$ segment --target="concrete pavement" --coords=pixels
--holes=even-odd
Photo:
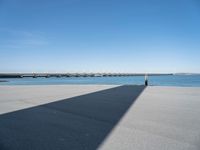
[[[199,150],[200,148],[200,95],[200,88],[174,87],[154,87],[134,86],[80,85],[65,85],[61,86],[0,86],[0,150],[44,150],[89,149],[108,149],[119,150],[123,149],[150,150]]]

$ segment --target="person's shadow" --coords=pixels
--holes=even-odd
[[[84,95],[66,99],[42,105],[17,111],[1,115],[0,116],[0,150],[83,150],[81,149],[90,150],[97,149],[107,136],[117,124],[129,108],[135,101],[145,88],[145,86],[138,86],[127,85],[118,87],[96,92]]]

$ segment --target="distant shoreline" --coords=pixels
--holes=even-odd
[[[173,75],[173,73],[163,74],[159,73],[161,74],[155,73],[0,73],[0,78],[16,78],[33,77],[31,78],[44,77],[48,78],[51,77],[114,77],[131,76],[145,76],[147,74],[150,76],[158,76],[169,75]]]

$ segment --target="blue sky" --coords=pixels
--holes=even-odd
[[[154,72],[158,73],[179,72],[195,72],[200,73],[200,4],[199,0],[101,0],[7,0],[0,0],[0,72],[137,72]]]

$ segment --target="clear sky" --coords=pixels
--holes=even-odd
[[[134,72],[155,72],[159,73],[176,72],[193,72],[200,73],[200,0],[0,0],[0,72]]]

